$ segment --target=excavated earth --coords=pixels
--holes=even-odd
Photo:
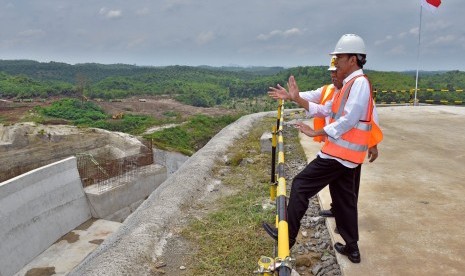
[[[15,102],[8,100],[0,99],[0,182],[36,168],[58,161],[67,157],[81,153],[90,153],[95,157],[109,160],[121,158],[140,153],[143,144],[131,135],[97,129],[83,129],[65,125],[43,125],[32,123],[19,123],[35,112],[33,107],[49,105],[59,98],[50,98],[45,101],[21,102]],[[93,101],[104,109],[106,113],[113,115],[124,113],[147,115],[162,119],[168,111],[183,118],[197,114],[203,114],[212,116],[230,114],[235,111],[218,108],[203,108],[186,105],[169,98],[150,96],[142,99],[134,97],[111,102],[105,101]],[[61,123],[57,119],[54,123]]]

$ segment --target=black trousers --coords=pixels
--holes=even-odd
[[[357,167],[356,167],[355,185],[354,190],[355,188],[355,193],[358,199],[359,194],[360,180],[361,165]],[[335,214],[336,211],[333,203],[330,204],[331,208],[330,209],[333,214]],[[334,190],[335,189],[330,186],[330,192],[332,198],[333,196]]]
[[[287,211],[288,211],[289,239],[296,239],[300,226],[300,222],[308,209],[309,199],[329,184],[330,188],[333,205],[335,209],[335,219],[340,234],[347,244],[357,243],[359,238],[358,231],[357,198],[360,176],[360,165],[352,169],[344,166],[337,161],[332,159],[325,159],[318,157],[308,164],[293,180],[291,190]]]

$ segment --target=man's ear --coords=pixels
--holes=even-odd
[[[355,55],[351,55],[350,58],[351,65],[352,64],[356,64],[357,66],[357,57]]]

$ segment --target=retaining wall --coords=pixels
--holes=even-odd
[[[58,239],[92,217],[79,176],[75,157],[71,157],[31,171],[6,181],[0,184],[0,275],[5,276],[12,275],[18,271],[35,257],[50,246]]]
[[[153,165],[145,166],[133,171],[127,172],[128,177],[122,176],[109,187],[101,184],[95,184],[85,188],[85,192],[90,205],[93,218],[101,218],[113,221],[122,222],[128,216],[162,183],[167,179],[167,171],[165,167],[154,163]]]
[[[190,158],[187,156],[177,152],[172,152],[161,150],[162,149],[153,148],[154,163],[159,164],[166,167],[168,175],[170,175],[177,171],[184,163],[186,161]]]

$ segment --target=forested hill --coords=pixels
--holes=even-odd
[[[84,76],[92,82],[97,82],[108,77],[115,76],[130,76],[138,74],[149,73],[150,71],[150,67],[139,67],[134,65],[120,64],[106,65],[94,63],[89,63],[72,65],[58,62],[50,62],[46,63],[29,60],[0,60],[0,72],[4,72],[10,75],[24,75],[36,80],[51,81],[61,81],[71,83],[75,83],[78,75]]]
[[[22,98],[45,97],[60,95],[84,95],[90,98],[116,99],[137,95],[170,95],[188,104],[199,106],[212,106],[220,104],[232,98],[247,98],[266,95],[267,88],[278,84],[285,85],[289,76],[294,75],[301,90],[315,89],[330,82],[329,74],[326,66],[318,66],[298,67],[286,69],[281,67],[217,67],[201,66],[197,67],[181,66],[152,67],[121,64],[106,65],[91,63],[73,65],[55,62],[42,63],[28,60],[0,60],[0,98]],[[409,90],[415,87],[415,76],[410,72],[389,72],[366,70],[374,88],[379,91],[386,90]],[[445,89],[453,90],[465,88],[465,72],[457,71],[447,72],[421,72],[419,83],[419,88],[440,90]]]
[[[93,63],[86,63],[73,65],[57,62],[39,62],[31,60],[0,60],[0,72],[4,72],[11,75],[24,75],[36,80],[55,81],[60,81],[72,83],[76,82],[79,75],[84,76],[90,81],[94,83],[109,77],[120,76],[131,76],[145,74],[162,74],[167,71],[170,73],[178,73],[198,71],[211,71],[234,72],[243,78],[249,78],[253,76],[262,76],[273,75],[285,69],[282,67],[235,67],[234,66],[224,67],[198,66],[200,67],[176,66],[157,67],[149,66],[140,66],[124,64],[112,64],[108,65]],[[173,70],[173,68],[178,69],[180,70]]]

